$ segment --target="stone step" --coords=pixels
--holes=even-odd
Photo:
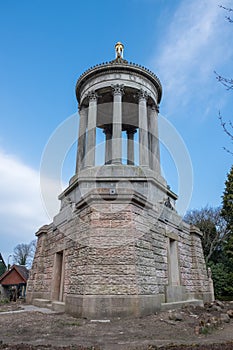
[[[189,305],[199,306],[203,307],[204,305],[202,300],[194,299],[193,300],[189,300],[176,302],[162,303],[161,304],[161,311],[165,311],[173,309],[178,309],[184,307],[184,306]]]
[[[51,308],[52,306],[52,302],[50,300],[46,299],[41,299],[37,298],[39,299],[33,299],[33,305],[38,306],[36,307],[47,308]]]
[[[65,303],[63,302],[57,301],[53,301],[52,304],[52,310],[55,310],[53,311],[64,313],[65,311]]]

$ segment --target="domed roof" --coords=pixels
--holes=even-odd
[[[158,102],[159,104],[162,96],[162,86],[160,81],[156,74],[151,71],[145,67],[138,64],[131,62],[126,61],[128,60],[123,59],[122,53],[121,53],[124,48],[124,44],[117,42],[114,49],[119,50],[114,60],[108,62],[104,62],[91,67],[84,72],[79,78],[76,85],[76,94],[78,102],[80,102],[80,96],[82,88],[86,82],[90,79],[100,75],[112,73],[118,73],[122,72],[123,73],[127,72],[132,74],[133,73],[137,75],[141,75],[150,80],[150,81],[155,87],[158,93]]]

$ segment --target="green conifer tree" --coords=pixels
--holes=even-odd
[[[228,286],[225,290],[225,295],[229,295],[233,298],[233,240],[233,166],[232,166],[227,176],[227,179],[225,183],[225,189],[222,198],[222,210],[221,214],[227,223],[227,238],[224,247],[225,258],[224,267],[225,265],[226,278],[225,278]]]
[[[1,254],[0,252],[0,277],[6,270],[6,266]]]
[[[230,171],[227,176],[227,179],[225,183],[225,189],[222,198],[222,213],[221,213],[225,220],[226,220],[228,229],[229,231],[229,235],[232,236],[233,234],[233,166],[232,166]]]

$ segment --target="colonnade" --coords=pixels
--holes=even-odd
[[[124,93],[124,89],[123,85],[116,84],[111,86],[113,98],[112,120],[110,125],[108,120],[102,127],[105,135],[105,164],[122,164],[122,130],[125,130],[127,135],[127,165],[135,165],[134,155],[135,147],[134,133],[139,129],[139,166],[150,168],[155,171],[158,171],[158,166],[160,162],[158,135],[158,123],[157,118],[158,112],[158,108],[155,103],[149,106],[147,103],[148,99],[148,95],[146,91],[142,90],[137,90],[138,112],[138,125],[134,125],[126,124],[122,125],[122,98]],[[79,128],[78,147],[76,170],[76,174],[83,168],[95,166],[96,133],[97,122],[98,100],[98,95],[96,91],[92,91],[88,93],[88,107],[81,106],[79,110],[80,120]]]

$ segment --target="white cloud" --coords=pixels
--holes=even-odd
[[[75,113],[58,126],[49,139],[45,147],[41,160],[41,164],[40,171],[37,171],[17,158],[13,155],[7,153],[0,149],[0,192],[1,196],[0,207],[1,237],[0,252],[4,254],[5,260],[11,254],[14,247],[19,243],[29,242],[35,238],[34,234],[40,226],[51,222],[54,215],[58,214],[60,203],[57,198],[66,185],[62,182],[62,169],[68,153],[77,138],[77,126],[78,122],[77,113]]]
[[[182,0],[174,15],[172,21],[168,27],[167,32],[163,33],[163,39],[158,52],[153,60],[153,65],[155,70],[161,79],[166,95],[166,103],[169,103],[169,110],[171,111],[192,101],[195,105],[195,93],[204,98],[208,95],[215,84],[214,70],[222,69],[233,55],[233,49],[231,44],[232,26],[223,18],[226,14],[219,6],[219,0]],[[224,1],[226,7],[230,1]],[[199,93],[201,88],[202,94]]]
[[[42,202],[40,190],[40,176],[39,172],[33,169],[14,156],[7,153],[0,149],[0,190],[1,196],[0,207],[1,239],[0,252],[2,252],[6,258],[18,243],[29,242],[35,238],[34,234],[40,226],[50,222],[52,218],[48,218]],[[48,179],[47,181],[50,189],[56,187],[55,183]]]

